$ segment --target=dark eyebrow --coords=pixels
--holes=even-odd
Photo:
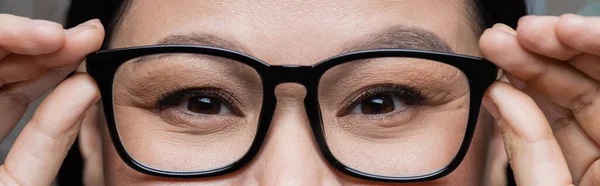
[[[161,45],[178,44],[184,44],[199,45],[215,47],[228,49],[245,53],[250,52],[238,43],[227,40],[215,35],[200,33],[192,33],[190,34],[170,35],[160,40],[157,44]]]
[[[365,39],[348,44],[343,47],[342,53],[363,50],[388,48],[397,49],[403,49],[426,50],[431,51],[452,53],[452,51],[448,45],[439,37],[435,34],[424,29],[413,27],[397,26],[377,34],[368,35]],[[209,46],[228,49],[245,53],[251,55],[248,50],[241,45],[235,42],[229,41],[215,35],[200,33],[193,33],[187,34],[170,35],[160,40],[157,44],[161,45],[178,44],[185,44]],[[156,56],[147,56],[138,58],[135,63],[149,60],[149,58],[160,58],[168,56],[170,54],[164,54]]]
[[[192,33],[188,34],[182,34],[170,35],[158,41],[155,45],[174,45],[181,44],[198,45],[215,47],[220,48],[228,49],[248,54],[249,51],[240,45],[234,42],[226,40],[215,35],[199,33]],[[165,54],[161,54],[148,56],[139,57],[132,62],[136,63],[163,58],[171,55],[174,53],[169,53]]]
[[[407,49],[424,50],[450,53],[452,52],[451,48],[439,37],[435,34],[424,29],[413,27],[398,26],[400,27],[394,27],[378,34],[369,35],[363,40],[349,44],[344,47],[343,53],[347,52],[363,50],[388,48],[395,49]]]

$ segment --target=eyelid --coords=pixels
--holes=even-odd
[[[364,99],[372,96],[379,95],[391,95],[398,96],[404,98],[408,96],[406,103],[410,105],[416,104],[426,99],[421,93],[413,89],[406,86],[390,84],[379,84],[365,87],[360,89],[343,100],[339,108],[343,108],[335,116],[340,117],[346,115],[356,106]]]
[[[221,109],[219,113],[216,114],[223,115],[228,115],[235,114],[232,110],[230,104],[220,101],[220,104],[219,102]],[[187,112],[190,114],[194,113],[193,112],[189,110],[189,101],[184,101],[180,103],[180,107],[188,109],[186,112]],[[186,100],[192,97],[195,97],[193,96],[188,96],[188,97]],[[205,115],[212,115],[214,114],[203,114]],[[204,113],[195,113],[198,114],[202,114]],[[206,98],[201,98],[204,99]],[[224,113],[221,113],[222,112]]]
[[[232,113],[237,116],[243,117],[245,116],[241,109],[241,105],[239,101],[233,97],[231,93],[221,89],[212,87],[196,88],[183,88],[179,87],[174,91],[164,93],[159,97],[155,107],[159,111],[170,106],[176,106],[181,104],[181,102],[192,97],[197,96],[211,96],[223,100],[223,104],[229,108]]]
[[[394,96],[390,99],[392,99],[393,108],[392,112],[379,114],[369,114],[361,113],[361,107],[358,106],[362,104],[362,100],[363,102],[365,98],[361,99],[361,102],[359,103],[352,105],[351,109],[349,109],[348,114],[354,114],[373,115],[388,115],[388,114],[397,112],[397,110],[401,109],[404,105],[408,105],[405,100],[404,100],[398,96]],[[372,97],[368,97],[366,98],[371,98]]]

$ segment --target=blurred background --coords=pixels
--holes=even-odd
[[[0,0],[0,13],[5,13],[28,17],[36,19],[44,19],[53,21],[67,25],[67,20],[66,16],[69,12],[69,8],[72,3],[86,3],[86,0],[4,0]],[[600,16],[600,0],[529,0],[529,10],[531,14],[542,15],[560,15],[566,13],[576,13],[589,16]],[[3,163],[6,156],[14,141],[22,129],[24,124],[29,120],[33,112],[39,103],[41,99],[40,99],[30,105],[28,111],[14,130],[0,145],[0,163]],[[61,175],[67,177],[71,176],[76,177],[80,175]],[[72,185],[70,184],[62,184],[65,185]]]

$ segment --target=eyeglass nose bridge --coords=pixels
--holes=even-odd
[[[268,70],[271,77],[272,82],[275,86],[282,83],[297,83],[301,84],[305,86],[309,84],[314,77],[313,67],[309,66],[285,65],[275,65],[273,66],[269,66]]]

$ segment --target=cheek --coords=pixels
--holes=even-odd
[[[120,158],[117,153],[108,134],[107,129],[103,127],[105,131],[102,139],[104,173],[105,179],[105,184],[110,185],[117,185],[120,183],[134,183],[133,181],[137,178],[142,178],[144,175],[137,172],[128,167]]]
[[[133,169],[123,162],[117,153],[108,135],[104,135],[102,142],[104,173],[104,179],[106,185],[169,185],[177,186],[196,185],[234,185],[236,178],[240,176],[235,173],[224,176],[205,179],[170,179],[146,175]]]
[[[449,175],[452,180],[451,182],[456,184],[449,184],[452,185],[481,185],[483,180],[485,171],[484,171],[487,164],[486,159],[487,157],[489,144],[492,133],[493,119],[483,107],[480,111],[479,117],[477,125],[469,150],[464,159],[458,168]]]
[[[107,127],[103,127],[102,144],[103,159],[105,182],[106,185],[119,185],[125,183],[135,183],[141,180],[146,179],[146,176],[132,169],[124,163],[117,153],[113,145],[109,135]]]
[[[170,179],[152,176],[141,173],[128,166],[119,156],[116,151],[108,134],[107,127],[102,127],[104,128],[102,140],[103,163],[105,184],[108,185],[169,185],[177,186],[196,185],[233,185],[239,174],[234,173],[229,175],[219,177],[215,177],[207,179]]]
[[[167,179],[145,175],[134,170],[124,163],[118,155],[104,127],[103,136],[103,160],[105,181],[107,185],[160,185],[167,184],[184,185],[191,185],[201,183],[215,185],[231,185],[235,183],[240,174],[235,173],[228,175],[209,179],[193,180],[179,180]],[[487,152],[488,143],[490,139],[485,136],[490,136],[492,120],[488,113],[482,110],[479,119],[477,129],[467,155],[458,168],[452,173],[445,178],[428,183],[418,184],[414,184],[415,186],[436,185],[453,185],[457,184],[464,185],[480,185],[482,178],[484,169],[486,165],[485,159]],[[355,180],[347,182],[349,185],[355,184],[362,185],[367,183],[357,179],[339,173],[335,176],[347,180]]]

